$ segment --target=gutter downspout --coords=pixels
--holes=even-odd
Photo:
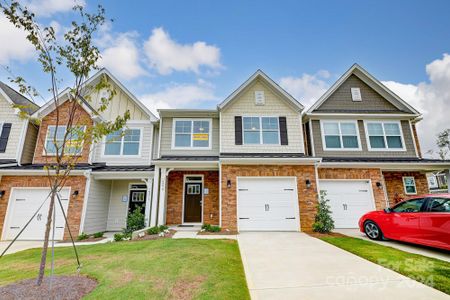
[[[320,187],[319,178],[318,167],[319,167],[321,162],[319,161],[320,162],[315,162],[314,164],[315,172],[316,182],[317,196],[320,201]]]

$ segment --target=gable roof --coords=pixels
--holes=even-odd
[[[223,101],[218,105],[219,110],[225,107],[234,100],[248,87],[255,81],[259,79],[263,80],[265,82],[272,88],[277,92],[290,104],[295,107],[298,111],[302,111],[305,107],[299,102],[291,95],[275,82],[261,70],[259,69],[251,76],[240,86],[231,94]]]
[[[19,109],[31,115],[32,114],[39,109],[39,106],[6,84],[0,81],[0,93],[5,97],[7,101],[14,105],[19,105],[18,109]]]
[[[307,110],[306,114],[314,114],[314,111],[319,108],[352,74],[356,76],[382,96],[383,98],[396,107],[400,110],[403,110],[407,109],[409,114],[417,117],[422,114],[414,108],[409,104],[384,85],[377,79],[369,73],[363,68],[359,65],[355,63],[320,97],[318,101],[317,101]]]
[[[141,102],[113,75],[110,71],[105,68],[102,68],[96,73],[84,82],[82,86],[84,87],[89,85],[102,75],[106,75],[125,92],[136,105],[146,113],[152,122],[153,122],[159,119]],[[51,99],[40,108],[36,113],[38,115],[42,114],[44,116],[54,109],[54,101]],[[88,101],[81,97],[81,101],[83,102],[83,106],[86,105],[85,109],[89,112],[95,112],[94,108],[88,103]],[[68,99],[68,97],[66,97],[70,90],[71,89],[67,88],[61,92],[58,97],[64,101],[60,105]]]

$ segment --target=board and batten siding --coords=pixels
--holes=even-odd
[[[90,234],[103,231],[106,231],[107,227],[108,215],[110,199],[111,187],[111,180],[96,180],[91,178],[90,186],[87,203],[86,212],[83,229],[84,233]]]
[[[9,102],[0,94],[0,125],[4,123],[11,123],[11,129],[6,149],[4,153],[0,153],[0,159],[17,159],[17,151],[19,146],[19,142],[23,128],[26,122],[18,116],[15,110]],[[0,131],[1,133],[1,126]]]
[[[401,121],[401,128],[405,145],[406,151],[369,151],[367,143],[363,120],[358,120],[358,129],[360,137],[362,151],[337,151],[333,150],[331,151],[323,150],[320,120],[312,120],[312,127],[315,156],[320,157],[367,157],[371,158],[376,157],[392,157],[396,158],[403,157],[417,157],[415,149],[414,142],[409,123],[406,119]]]
[[[212,145],[211,149],[199,150],[180,150],[172,149],[172,142],[173,120],[175,118],[169,117],[163,117],[162,122],[160,133],[161,135],[160,156],[168,155],[199,156],[219,156],[219,118],[203,117],[187,117],[181,117],[179,118],[193,119],[191,120],[200,119],[212,119],[212,129],[211,131]]]
[[[129,184],[138,182],[136,180],[132,181],[126,180],[114,180],[112,183],[111,190],[107,226],[107,231],[120,231],[126,227],[126,222],[128,211],[128,201],[124,202],[122,200],[124,196],[129,197]],[[142,182],[139,183],[142,184]]]
[[[304,153],[303,131],[301,123],[300,113],[294,109],[288,104],[266,84],[258,79],[239,95],[221,111],[221,126],[222,138],[221,153]],[[235,145],[235,116],[285,116],[287,123],[288,145]],[[265,105],[255,105],[255,91],[264,91],[265,101]]]

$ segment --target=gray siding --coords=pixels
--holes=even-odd
[[[37,126],[32,124],[28,124],[28,127],[26,133],[24,144],[24,146],[21,159],[21,163],[23,164],[32,163],[33,158],[35,150],[38,132],[38,128]]]
[[[325,102],[314,111],[323,113],[330,112],[355,112],[378,113],[410,113],[408,109],[401,103],[397,103],[395,104],[403,109],[397,108],[355,75],[351,75]],[[362,99],[361,103],[352,101],[351,92],[351,88],[355,87],[360,88]]]
[[[320,122],[319,120],[312,120],[312,127],[315,155],[319,157],[417,157],[414,145],[414,142],[410,127],[409,122],[405,120],[401,121],[401,125],[406,149],[406,151],[369,151],[368,149],[363,120],[358,120],[358,126],[362,147],[362,151],[325,151],[323,150],[321,133]]]
[[[109,207],[111,188],[111,181],[107,180],[97,180],[91,179],[86,211],[84,227],[83,231],[89,234],[102,231],[106,231],[107,225]]]
[[[219,118],[212,118],[212,132],[211,130],[212,138],[212,150],[175,150],[171,149],[172,143],[172,134],[173,118],[169,117],[162,118],[162,123],[160,131],[161,136],[160,155],[162,156],[166,155],[201,156],[219,156]],[[211,117],[192,117],[192,119],[198,118],[203,119],[207,119]],[[189,116],[185,116],[179,118],[190,118]]]

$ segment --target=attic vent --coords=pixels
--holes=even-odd
[[[265,103],[265,98],[264,91],[255,91],[255,105],[264,105]]]
[[[362,101],[362,98],[360,88],[351,88],[352,101],[358,102]]]

